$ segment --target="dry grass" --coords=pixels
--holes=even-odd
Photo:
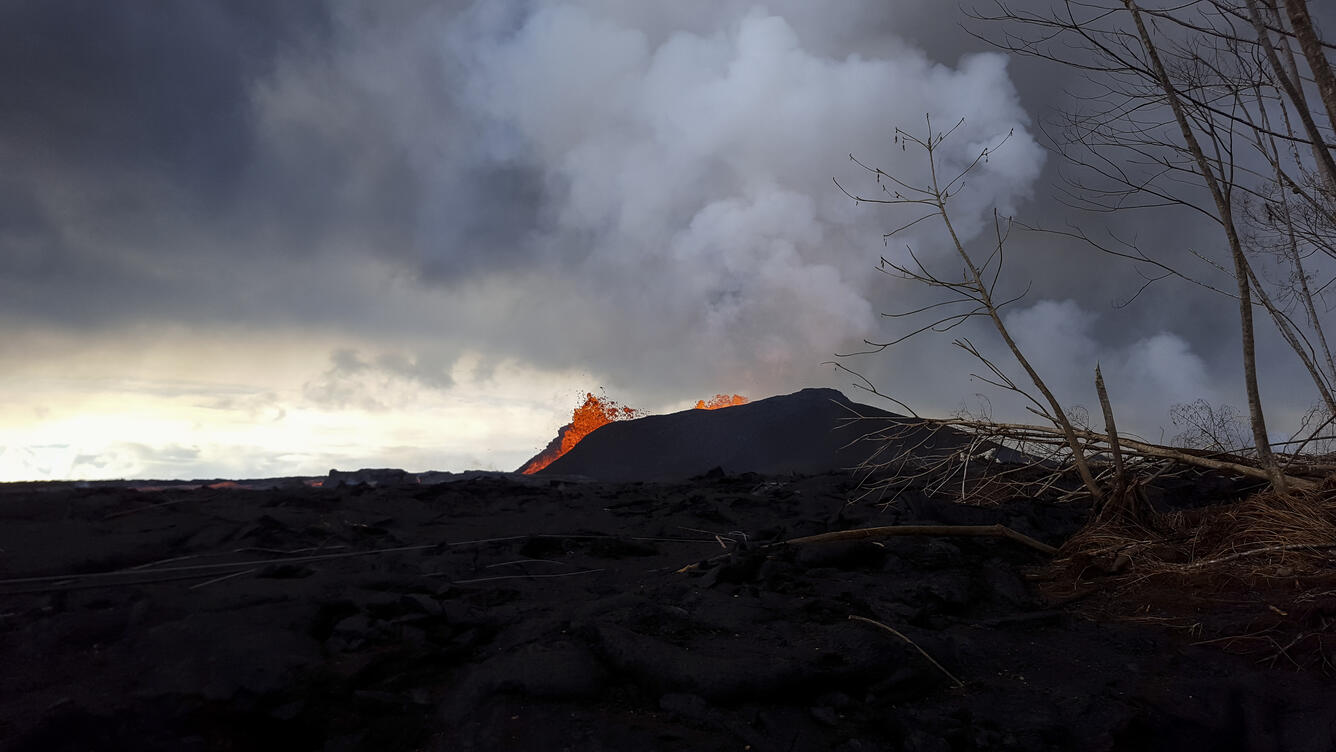
[[[1315,489],[1257,493],[1239,501],[1169,514],[1157,514],[1134,498],[1070,538],[1058,552],[1042,586],[1048,595],[1058,601],[1083,600],[1081,608],[1101,617],[1150,622],[1182,628],[1198,644],[1209,644],[1275,664],[1336,672],[1336,477],[1330,477]]]
[[[1293,573],[1313,573],[1331,568],[1336,554],[1336,475],[1316,488],[1281,492],[1265,491],[1236,502],[1165,514],[1154,513],[1134,487],[1120,506],[1071,537],[1062,548],[1055,563],[1063,567],[1092,568],[1109,575],[1135,570],[1144,574],[1158,570],[1193,570],[1221,572],[1226,569],[1237,575],[1256,573],[1263,569],[1281,567]]]
[[[1257,494],[1235,504],[1222,507],[1203,518],[1191,537],[1192,566],[1199,567],[1230,564],[1252,568],[1268,565],[1283,566],[1299,572],[1330,566],[1336,551],[1336,481],[1330,479],[1315,490],[1298,490],[1282,493],[1270,491]]]

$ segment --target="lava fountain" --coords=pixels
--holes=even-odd
[[[556,438],[549,443],[546,448],[517,470],[523,474],[533,474],[546,467],[569,451],[584,438],[602,426],[615,421],[632,419],[644,416],[647,412],[625,406],[587,392],[584,402],[573,410],[571,422],[561,427]],[[717,394],[707,400],[698,400],[694,409],[713,410],[745,404],[749,399],[740,395]]]
[[[624,420],[641,417],[645,412],[621,405],[603,397],[599,397],[587,392],[585,401],[573,410],[571,422],[561,427],[556,438],[541,452],[522,466],[517,472],[525,474],[533,474],[544,468],[563,455],[596,429],[616,420]]]
[[[747,398],[737,394],[728,395],[726,394],[718,394],[707,400],[700,400],[695,404],[695,409],[713,410],[746,404],[748,400]]]

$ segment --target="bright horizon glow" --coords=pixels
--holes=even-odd
[[[325,475],[331,468],[396,467],[411,471],[515,470],[550,441],[588,391],[598,392],[600,380],[591,373],[545,371],[510,360],[484,367],[480,356],[470,353],[456,359],[435,383],[390,371],[396,349],[275,332],[263,337],[236,331],[190,332],[168,328],[111,338],[121,344],[90,350],[54,337],[25,344],[43,352],[0,377],[0,482],[76,480],[184,480]],[[690,409],[694,399],[652,406],[656,413]],[[347,372],[335,372],[330,352],[349,351]]]
[[[393,466],[413,470],[513,470],[544,446],[568,418],[576,395],[588,390],[593,377],[586,373],[550,373],[506,361],[481,374],[478,356],[462,356],[449,368],[450,385],[433,386],[369,368],[331,385],[329,344],[321,341],[295,347],[277,335],[272,343],[217,334],[207,346],[160,333],[128,359],[111,348],[98,352],[79,352],[48,345],[48,353],[0,379],[0,481],[230,478],[326,474],[330,468]],[[375,350],[355,349],[370,362]],[[331,392],[345,403],[330,403]]]

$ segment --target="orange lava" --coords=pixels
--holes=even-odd
[[[585,401],[572,412],[572,421],[559,429],[558,436],[546,449],[519,469],[520,474],[533,474],[543,469],[562,456],[595,430],[611,422],[642,417],[646,412],[621,405],[605,398],[586,393]],[[740,395],[718,394],[706,400],[698,400],[695,409],[714,410],[748,403],[748,399]]]
[[[694,407],[698,409],[713,410],[728,407],[746,404],[749,400],[745,397],[735,394],[731,395],[723,394],[718,394],[707,400],[699,400]]]
[[[560,445],[550,445],[548,449],[521,468],[520,472],[524,474],[532,474],[546,467],[567,452],[593,431],[611,422],[641,417],[643,412],[588,393],[583,404],[574,409],[571,422],[559,429]]]

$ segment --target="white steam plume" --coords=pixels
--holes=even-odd
[[[970,55],[952,66],[931,61],[908,44],[887,37],[872,45],[857,21],[880,13],[872,2],[813,13],[807,3],[781,3],[772,11],[737,3],[618,3],[593,1],[537,4],[481,3],[461,15],[395,13],[347,24],[338,73],[349,87],[331,87],[326,59],[283,71],[292,85],[359,102],[306,107],[325,132],[344,138],[372,129],[410,155],[419,185],[418,252],[438,268],[476,268],[463,257],[479,252],[473,238],[453,231],[460,219],[437,207],[469,205],[466,172],[512,170],[533,183],[537,210],[516,220],[502,260],[476,274],[515,293],[482,299],[466,294],[445,295],[440,316],[461,346],[527,359],[546,368],[587,367],[613,384],[667,399],[727,388],[772,392],[809,383],[816,365],[847,344],[875,333],[885,279],[874,272],[881,232],[895,221],[891,212],[855,206],[833,187],[832,176],[858,189],[877,190],[846,158],[849,153],[914,180],[926,176],[923,154],[904,153],[892,142],[893,128],[922,129],[926,113],[944,127],[966,118],[940,155],[949,172],[1014,131],[1010,141],[972,176],[954,217],[967,237],[977,234],[994,205],[1006,213],[1026,196],[1044,161],[999,54]],[[284,94],[281,76],[261,101],[280,111],[286,128],[303,115]],[[937,228],[924,226],[921,236],[904,238],[929,253],[942,242]],[[357,119],[355,127],[332,125],[330,117]]]

